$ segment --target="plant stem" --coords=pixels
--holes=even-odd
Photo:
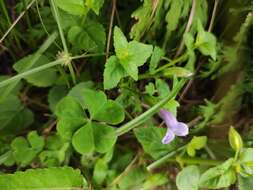
[[[136,127],[144,122],[150,117],[155,114],[158,110],[170,100],[176,96],[180,90],[184,85],[186,81],[186,79],[181,79],[181,81],[177,83],[177,84],[171,93],[164,98],[148,110],[147,111],[143,113],[139,116],[125,124],[121,127],[116,130],[117,135],[119,136],[124,134]]]
[[[171,152],[166,155],[158,160],[154,162],[148,166],[147,165],[147,170],[149,171],[153,170],[153,169],[158,167],[162,164],[168,161],[168,159],[175,155],[177,153],[184,149],[185,149],[186,146],[183,146],[179,148],[178,149]]]
[[[60,36],[64,50],[65,53],[68,54],[69,54],[68,48],[67,46],[66,39],[65,39],[62,27],[60,19],[60,17],[57,6],[55,4],[54,0],[50,0],[50,3],[52,7],[53,12],[55,17],[60,35]],[[76,79],[74,70],[72,64],[70,64],[72,63],[68,64],[68,66],[72,79],[73,83],[76,84]]]
[[[14,76],[9,79],[5,80],[2,82],[0,82],[0,88],[5,86],[16,81],[21,79],[32,74],[36,73],[49,68],[60,64],[64,61],[60,59],[61,60],[57,60],[41,66],[39,67],[37,67],[33,69],[31,69],[27,71]]]
[[[9,151],[0,156],[0,165],[2,165],[9,157],[11,153],[11,151]]]

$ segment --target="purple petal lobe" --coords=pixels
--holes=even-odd
[[[175,136],[175,134],[171,131],[173,130],[168,129],[166,133],[166,134],[162,140],[163,145],[164,144],[167,144],[174,140]]]
[[[171,127],[171,129],[176,136],[184,136],[188,135],[189,131],[189,130],[188,126],[184,123],[182,122],[178,122],[176,127],[172,126],[174,127]]]
[[[161,111],[160,109],[159,115],[164,121],[165,122],[167,127],[169,128],[172,127],[176,127],[178,122],[177,120],[172,113],[166,110],[162,109]]]

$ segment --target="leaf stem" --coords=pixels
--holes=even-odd
[[[148,166],[147,165],[147,170],[149,171],[153,170],[153,169],[158,167],[164,163],[168,161],[168,159],[175,155],[177,153],[184,149],[185,149],[186,146],[183,146],[179,148],[178,149],[171,152],[159,159]]]

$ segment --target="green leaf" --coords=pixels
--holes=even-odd
[[[104,4],[104,0],[86,0],[86,6],[90,8],[98,15],[99,15],[99,11],[103,5]]]
[[[163,98],[169,94],[170,93],[170,89],[166,81],[161,79],[156,79],[155,83],[157,91],[158,91],[159,97],[159,98]]]
[[[86,15],[86,14],[88,11],[87,7],[85,5],[83,0],[75,0],[71,1],[67,0],[54,0],[55,3],[58,7],[67,12],[74,15]]]
[[[87,109],[86,103],[85,102],[85,98],[84,94],[86,93],[86,89],[89,89],[93,87],[93,84],[89,82],[81,82],[76,85],[69,91],[68,96],[70,96],[74,98],[75,98],[76,101],[81,105],[83,109]]]
[[[119,182],[118,187],[118,189],[123,190],[140,189],[147,175],[147,174],[146,170],[140,167],[135,167],[129,171]]]
[[[66,96],[68,91],[66,87],[64,86],[56,86],[52,87],[49,91],[48,96],[48,101],[50,109],[50,110],[54,112],[57,104],[60,100]]]
[[[102,159],[98,159],[95,165],[93,173],[93,178],[96,183],[97,184],[101,185],[105,179],[107,175],[108,171],[108,166],[106,162]]]
[[[238,189],[241,190],[251,190],[253,186],[253,180],[252,176],[246,177],[244,177],[240,175],[238,177]]]
[[[116,55],[119,60],[120,63],[128,74],[129,75],[135,80],[139,79],[138,78],[138,67],[144,64],[146,61],[150,56],[153,50],[153,48],[151,45],[147,45],[136,41],[132,41],[128,43],[126,38],[122,32],[118,27],[114,27],[114,44]]]
[[[34,151],[29,145],[27,141],[24,137],[17,137],[12,141],[11,146],[11,147],[15,161],[21,166],[26,166],[31,163],[36,156],[37,155],[37,151]]]
[[[110,89],[116,87],[120,80],[125,77],[127,76],[127,74],[123,67],[121,66],[117,57],[115,56],[111,56],[107,61],[105,65],[104,74],[104,89]]]
[[[20,80],[10,92],[9,94],[17,95],[21,89],[22,87],[23,86],[21,81]],[[0,75],[0,82],[4,82],[3,81],[8,79],[11,77],[8,75]],[[0,93],[1,95],[5,93],[5,91],[8,91],[9,86],[5,86],[7,87],[1,87],[0,89]]]
[[[68,96],[64,98],[57,104],[55,113],[59,120],[57,123],[57,131],[60,136],[66,139],[70,139],[74,131],[75,131],[82,125],[86,122],[84,112],[82,109],[82,107],[80,105],[73,97]]]
[[[78,130],[77,130],[73,136],[72,141],[73,146],[77,152],[78,152],[81,154],[85,154],[93,152],[95,148],[94,139],[95,141],[93,134],[93,127],[91,123],[87,123],[86,125],[82,127]]]
[[[165,51],[159,47],[157,46],[155,46],[154,50],[151,57],[149,68],[150,73],[153,74],[155,70],[159,64],[160,61],[165,54]]]
[[[222,164],[215,167],[209,169],[201,175],[199,185],[200,187],[205,188],[216,189],[228,187],[236,182],[236,174],[233,168],[232,167],[233,162],[234,164],[234,159],[232,158],[230,158]]]
[[[12,95],[8,96],[4,101],[0,102],[0,124],[1,122],[0,128],[1,132],[14,133],[26,128],[32,124],[34,119],[34,116],[32,112],[28,109],[23,106],[20,101],[16,96]]]
[[[145,86],[145,93],[149,94],[150,96],[154,95],[155,91],[156,93],[155,85],[151,82],[149,83]]]
[[[229,141],[230,145],[234,151],[239,152],[240,152],[243,147],[243,142],[241,137],[239,133],[231,126],[229,132]]]
[[[110,100],[108,100],[99,111],[99,112],[95,113],[97,114],[93,116],[93,119],[100,121],[103,121],[109,124],[113,124],[112,125],[120,123],[124,120],[125,116],[124,114],[124,110],[120,104],[114,101]]]
[[[175,77],[173,76],[180,77],[189,77],[193,75],[194,74],[190,71],[182,67],[178,67],[174,66],[176,67],[171,67],[163,71],[163,76],[170,77]]]
[[[27,81],[35,86],[41,87],[45,87],[52,86],[55,82],[58,76],[57,71],[55,68],[49,68],[45,70],[39,72],[25,77],[25,78]],[[19,73],[21,73],[27,70],[27,68],[32,69],[46,64],[50,62],[50,61],[46,56],[42,55],[40,57],[33,65],[30,64],[32,64],[31,60],[33,59],[35,55],[30,55],[21,59],[13,65],[13,68]]]
[[[62,189],[67,190],[76,189],[80,189],[82,186],[83,182],[83,178],[81,175],[79,170],[74,170],[73,168],[67,167],[64,167],[60,168],[38,169],[31,169],[24,172],[17,172],[13,174],[10,174],[0,175],[0,185],[1,189],[6,190],[45,190]]]
[[[154,190],[156,186],[157,187],[165,184],[169,181],[168,180],[167,176],[166,176],[162,174],[154,174],[150,176],[149,176],[144,183],[142,189],[145,190]]]
[[[32,148],[33,149],[39,152],[40,151],[42,150],[45,144],[44,139],[44,138],[38,135],[36,131],[33,131],[29,132],[29,133],[27,137],[27,139],[29,143]]]
[[[138,21],[131,27],[130,37],[136,39],[140,39],[144,33],[146,28],[149,24],[150,20],[150,17],[152,13],[152,1],[150,0],[144,0],[144,1],[143,5],[136,10],[132,13],[131,17],[136,19]]]
[[[145,128],[143,127],[144,128],[139,128],[134,130],[135,135],[137,138],[137,139],[141,144],[145,152],[150,155],[155,159],[157,159],[171,151],[175,149],[177,144],[176,140],[172,142],[169,144],[162,144],[162,139],[164,136],[166,132],[166,129],[164,128],[150,127]]]
[[[217,55],[216,46],[216,37],[212,34],[208,32],[204,31],[204,29],[200,21],[198,21],[198,32],[195,45],[203,55],[212,56],[210,57],[214,60],[216,60]]]
[[[178,190],[198,190],[198,185],[200,176],[200,172],[198,167],[193,165],[192,166],[188,166],[184,168],[183,169],[177,176],[176,181],[176,183]]]
[[[100,152],[101,153],[105,153],[111,150],[115,143],[116,143],[117,137],[116,132],[114,128],[107,125],[97,123],[93,122],[92,124],[93,130],[94,139],[96,151]]]
[[[80,50],[84,50],[92,52],[96,51],[99,52],[103,52],[104,50],[105,45],[106,37],[105,29],[104,28],[99,22],[88,19],[87,19],[83,25],[74,25],[69,29],[68,34],[68,40],[73,44],[73,48],[77,48]]]
[[[240,154],[238,161],[241,163],[252,162],[253,160],[253,148],[244,148]]]
[[[196,153],[196,150],[199,150],[205,147],[207,142],[207,137],[205,136],[200,136],[198,137],[194,136],[191,141],[187,144],[187,151],[188,155],[194,157]]]

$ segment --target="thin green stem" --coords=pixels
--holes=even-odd
[[[57,60],[41,66],[39,67],[37,67],[33,69],[31,69],[27,71],[14,76],[8,79],[3,81],[4,82],[0,82],[0,88],[12,83],[21,79],[32,74],[34,74],[41,71],[57,65],[62,64],[63,60],[59,59],[61,60]]]
[[[177,84],[171,93],[164,98],[148,110],[147,111],[143,113],[139,116],[125,124],[122,127],[118,128],[116,132],[118,136],[122,135],[126,133],[144,122],[150,117],[155,114],[158,110],[170,100],[174,98],[178,93],[180,90],[184,85],[186,81],[185,79],[181,79],[181,81],[177,83]]]
[[[169,67],[174,65],[179,62],[183,61],[189,56],[186,54],[184,54],[179,57],[175,59],[164,65],[160,67],[156,70],[155,69],[154,74],[159,73],[157,72],[163,71],[163,70],[168,68]]]
[[[61,21],[57,6],[56,6],[54,1],[52,0],[50,0],[50,5],[51,3],[52,8],[58,28],[64,51],[66,54],[70,54],[69,53],[65,37],[63,31],[61,23]],[[74,70],[72,64],[70,64],[72,63],[68,64],[68,66],[72,79],[73,83],[76,84],[76,78]]]
[[[147,165],[147,170],[150,171],[158,167],[164,163],[168,161],[168,159],[172,157],[182,150],[185,149],[186,146],[183,146],[179,148],[178,149],[171,152],[159,159],[148,166]]]

